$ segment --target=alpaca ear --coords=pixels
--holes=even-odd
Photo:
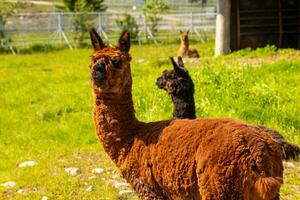
[[[182,57],[180,56],[179,55],[177,62],[179,67],[185,69]]]
[[[170,57],[170,59],[172,63],[174,69],[176,72],[176,68],[178,68],[178,66],[174,59],[172,58],[174,57]]]
[[[105,46],[102,40],[94,28],[90,28],[89,30],[92,46],[93,44],[94,51],[97,51],[105,47]]]
[[[188,29],[187,34],[189,34],[190,29],[189,31]]]
[[[180,32],[181,35],[183,33],[181,29]]]
[[[118,46],[119,49],[124,52],[129,52],[130,48],[130,33],[128,31],[124,31],[121,35],[119,39]]]
[[[178,57],[178,65],[172,57],[170,58],[173,65],[174,70],[176,74],[180,77],[186,77],[188,72],[187,71],[185,67],[184,66],[183,61],[181,57]]]

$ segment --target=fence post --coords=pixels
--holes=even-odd
[[[147,40],[147,28],[146,19],[146,15],[144,12],[143,17],[143,23],[144,35],[146,42]]]
[[[98,13],[98,29],[99,31],[101,26],[102,28],[102,20],[101,15],[102,14]]]
[[[50,36],[51,39],[52,37],[54,41],[57,37],[57,35],[59,39],[62,40],[62,38],[63,38],[68,46],[71,50],[73,49],[69,41],[69,40],[64,32],[62,22],[62,13],[56,13],[57,15],[57,29],[52,35],[54,36]]]
[[[63,30],[62,27],[62,23],[61,19],[62,17],[60,12],[58,15],[58,20],[57,25],[58,23],[58,29],[60,42],[62,42],[62,35],[61,34]]]
[[[191,11],[191,17],[190,15],[191,19],[191,30],[194,30],[194,21],[193,17],[194,19],[193,11]]]
[[[107,35],[103,28],[103,25],[102,20],[103,14],[99,13],[98,14],[98,22],[97,33],[98,31],[101,35],[102,36],[103,36],[108,43],[109,44],[111,44]]]

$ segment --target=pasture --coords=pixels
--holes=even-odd
[[[7,181],[16,181],[16,186],[10,189],[0,187],[0,199],[41,199],[44,195],[51,199],[133,199],[134,195],[120,197],[118,188],[114,187],[114,183],[122,180],[117,170],[98,142],[95,133],[92,117],[92,98],[90,88],[88,84],[91,49],[81,49],[73,51],[65,50],[44,54],[40,53],[29,55],[0,55],[0,180],[0,184]],[[247,49],[225,56],[217,58],[213,57],[213,43],[195,45],[201,55],[201,59],[187,61],[186,65],[195,83],[195,100],[197,117],[237,118],[255,124],[262,124],[279,131],[289,141],[300,146],[300,52],[288,49],[278,51],[273,47],[267,47],[253,51]],[[149,122],[171,118],[173,108],[170,98],[162,91],[156,88],[155,83],[156,79],[164,69],[171,68],[169,57],[175,55],[179,44],[168,44],[159,46],[153,45],[133,46],[131,50],[132,60],[131,64],[133,80],[133,96],[137,119]],[[285,183],[281,191],[282,199],[295,200],[300,199],[300,162],[290,162],[285,164]],[[70,176],[63,170],[68,167],[78,167],[82,173],[76,176]],[[17,167],[18,163],[28,160],[36,160],[37,166],[22,168]],[[92,174],[92,169],[97,167],[103,168],[104,172],[98,175]],[[88,186],[93,186],[93,191],[87,191]],[[23,194],[17,193],[18,189],[23,189]]]

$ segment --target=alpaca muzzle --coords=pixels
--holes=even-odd
[[[93,81],[96,86],[101,86],[104,80],[105,80],[106,75],[105,62],[103,61],[101,61],[97,63],[94,66],[94,68],[92,74]]]
[[[159,89],[163,89],[164,88],[164,84],[163,77],[159,77],[158,79],[157,77],[156,84],[157,85]]]

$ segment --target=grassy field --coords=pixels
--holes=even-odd
[[[117,181],[122,181],[115,167],[97,141],[92,121],[92,101],[90,89],[88,83],[88,68],[91,50],[84,49],[71,51],[67,50],[46,54],[39,54],[16,56],[0,54],[0,184],[7,181],[16,181],[16,186],[9,189],[0,186],[0,199],[41,199],[44,195],[51,199],[120,199],[119,190],[112,185]],[[213,58],[213,44],[196,45],[203,57],[198,61],[194,60],[187,61],[187,66],[194,81],[196,90],[195,99],[198,117],[228,117],[241,119],[250,123],[263,124],[280,131],[290,141],[300,146],[300,52],[292,50],[277,50],[272,47],[268,47],[254,51],[246,50],[240,51],[228,56]],[[171,101],[164,91],[158,90],[155,85],[155,81],[164,69],[171,67],[168,57],[176,54],[178,45],[170,45],[161,46],[147,45],[141,47],[133,46],[132,50],[133,98],[138,119],[145,121],[153,121],[171,118],[172,108]],[[296,162],[286,163],[285,183],[281,191],[282,199],[296,200],[300,198],[300,163]],[[82,171],[79,175],[72,177],[65,173],[65,167],[78,167]],[[28,160],[36,160],[37,166],[22,168],[17,167],[18,163]],[[104,173],[96,175],[91,172],[94,167],[100,167],[104,169]],[[91,192],[85,190],[90,186],[95,186]],[[19,188],[23,190],[22,194],[18,193]],[[129,195],[128,200],[135,197]]]

